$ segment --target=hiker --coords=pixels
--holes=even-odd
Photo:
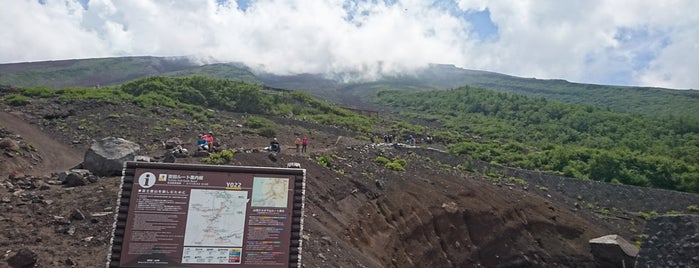
[[[413,136],[411,135],[409,135],[407,139],[408,144],[411,145],[415,145],[415,140]]]
[[[273,152],[281,153],[281,147],[277,139],[278,138],[274,138],[270,143],[269,150]]]
[[[296,148],[296,152],[299,153],[300,151],[301,139],[297,136],[296,135],[295,144]]]
[[[307,139],[307,137],[303,137],[302,142],[302,151],[303,153],[307,152],[308,137]]]
[[[214,140],[213,136],[213,132],[211,131],[208,132],[208,133],[203,136],[203,137],[206,141],[208,146],[208,149],[211,151],[213,151]]]
[[[199,134],[196,145],[196,150],[199,151],[208,151],[209,146],[207,141],[204,137],[203,134]]]

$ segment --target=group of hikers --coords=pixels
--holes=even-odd
[[[297,135],[294,142],[295,144],[297,154],[298,153],[307,153],[308,138],[306,137],[301,138]],[[277,138],[275,138],[271,141],[269,146],[265,148],[268,151],[272,152],[281,153],[282,148],[280,144],[279,143]]]
[[[398,140],[391,134],[385,134],[384,133],[383,138],[384,143],[391,143],[398,142]],[[407,136],[405,140],[407,144],[414,145],[418,142],[417,141],[412,134],[411,134]],[[423,136],[420,141],[423,143],[426,143],[431,144],[433,141],[433,137],[429,136]],[[372,143],[374,143],[374,139],[372,135],[371,139]]]
[[[196,143],[196,151],[214,152],[214,142],[213,131],[208,132],[199,134]],[[297,153],[307,153],[308,138],[304,136],[302,139],[297,135],[294,142],[295,144]],[[270,142],[269,146],[264,149],[271,152],[281,153],[282,148],[277,138],[275,138]]]
[[[198,138],[196,143],[196,147],[197,151],[209,151],[209,152],[213,151],[213,147],[214,141],[213,133],[214,132],[210,131],[207,133],[202,133],[198,135]]]

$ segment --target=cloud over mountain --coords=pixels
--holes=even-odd
[[[0,63],[74,58],[143,55],[164,56],[192,56],[204,61],[237,61],[271,72],[282,74],[360,72],[368,79],[383,74],[403,73],[434,63],[447,63],[466,68],[487,70],[528,77],[566,79],[579,82],[699,89],[699,78],[694,74],[699,68],[699,17],[694,12],[699,9],[699,2],[688,0],[661,1],[635,0],[570,2],[566,1],[390,0],[381,1],[337,0],[264,0],[236,1],[214,0],[205,1],[185,0],[40,0],[0,0],[0,38]]]

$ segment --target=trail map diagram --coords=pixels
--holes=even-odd
[[[289,190],[289,178],[266,178],[254,177],[252,196],[251,206],[256,207],[287,207]]]
[[[212,190],[192,189],[190,195],[189,205],[184,242],[184,246],[242,247],[248,191]]]

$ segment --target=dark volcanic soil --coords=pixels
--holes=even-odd
[[[298,121],[277,119],[277,136],[285,149],[276,163],[270,160],[266,153],[241,151],[265,146],[269,140],[240,125],[240,114],[217,113],[214,124],[195,123],[179,110],[171,108],[140,109],[128,103],[44,100],[34,101],[21,107],[0,106],[7,113],[0,117],[0,136],[27,145],[17,150],[0,149],[0,253],[0,268],[8,265],[8,260],[24,248],[36,253],[37,267],[103,267],[106,259],[120,177],[101,177],[95,183],[69,188],[56,184],[51,172],[65,171],[62,163],[74,158],[68,151],[84,152],[92,140],[110,136],[121,137],[140,143],[144,153],[157,160],[165,154],[163,142],[176,136],[191,145],[197,132],[213,129],[222,148],[240,149],[230,165],[285,167],[287,162],[297,162],[307,170],[303,260],[305,267],[594,267],[588,240],[607,234],[620,234],[627,240],[636,242],[646,223],[638,212],[627,210],[621,204],[632,200],[596,195],[589,189],[578,199],[574,189],[544,185],[545,176],[532,172],[515,176],[499,172],[464,158],[451,156],[431,150],[398,148],[387,144],[372,144],[354,139],[350,132]],[[374,161],[378,156],[407,160],[406,171],[392,171]],[[310,137],[309,153],[302,154],[290,149],[296,132]],[[699,202],[697,195],[687,195],[672,209],[685,214],[685,202]],[[328,167],[319,166],[317,156],[327,156],[334,162]],[[644,207],[642,211],[664,213],[668,208]],[[200,163],[201,158],[177,158],[181,163]],[[460,164],[468,164],[474,170],[455,168]]]

